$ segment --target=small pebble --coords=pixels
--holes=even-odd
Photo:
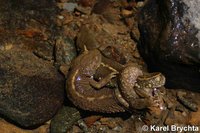
[[[58,19],[64,19],[64,16],[60,15],[58,15]]]
[[[112,129],[113,130],[119,132],[123,129],[121,128],[123,127],[117,126]]]
[[[143,2],[138,2],[136,6],[139,8],[143,7],[145,3]]]
[[[70,12],[73,12],[76,7],[78,6],[77,3],[59,3],[57,4],[60,9],[64,9]]]
[[[122,15],[125,17],[132,15],[134,13],[132,11],[124,9],[124,10],[121,11]]]
[[[105,132],[110,129],[106,126],[102,125],[98,126],[100,127],[96,127],[102,132]]]
[[[83,120],[79,120],[78,122],[78,126],[85,132],[89,131],[88,130],[88,127],[87,126]]]
[[[82,133],[83,132],[78,126],[74,125],[72,129],[69,131],[67,132],[72,133]]]

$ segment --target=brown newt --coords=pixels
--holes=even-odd
[[[140,69],[135,65],[133,64],[132,66],[132,64],[123,69],[124,70],[120,73],[119,82],[119,92],[120,92],[122,96],[121,97],[128,103],[122,102],[127,108],[136,109],[142,109],[150,107],[153,103],[153,92],[155,88],[158,88],[164,85],[165,83],[165,77],[160,73],[154,72],[156,73],[148,73],[144,74],[141,69]]]
[[[115,99],[115,96],[114,89],[107,87],[106,86],[107,83],[118,74],[118,72],[114,67],[118,68],[122,68],[119,64],[115,63],[109,61],[109,59],[105,59],[101,54],[99,50],[95,49],[94,50],[88,51],[87,50],[80,55],[76,58],[75,58],[71,64],[71,67],[68,76],[66,84],[66,89],[68,98],[73,102],[73,104],[85,110],[101,112],[109,113],[116,112],[124,112],[125,110],[123,106]],[[105,77],[103,78],[99,81],[94,80],[94,75],[96,71],[100,66],[106,66],[113,71]],[[112,64],[107,64],[107,63],[111,63]]]

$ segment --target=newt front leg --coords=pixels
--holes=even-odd
[[[93,80],[89,81],[90,85],[96,89],[100,89],[105,86],[107,85],[105,84],[108,84],[112,78],[116,77],[116,74],[118,74],[118,72],[113,72],[111,73],[104,78],[99,81],[98,82],[92,79]]]

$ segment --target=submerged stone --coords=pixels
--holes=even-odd
[[[142,56],[143,56],[149,67],[150,71],[159,71],[163,72],[167,79],[167,87],[174,88],[182,88],[195,90],[199,91],[200,83],[200,9],[198,6],[200,2],[195,0],[164,0],[166,1],[158,0],[149,0],[148,2],[141,11],[139,19],[139,27],[141,34],[140,43],[138,47]]]
[[[35,56],[31,53],[24,50],[12,49],[7,50],[0,50],[0,115],[6,118],[23,127],[30,127],[39,125],[47,121],[52,118],[52,117],[57,111],[63,103],[64,85],[64,79],[50,63],[39,58]]]
[[[72,128],[73,125],[80,119],[81,119],[81,117],[80,113],[77,109],[73,107],[63,106],[58,112],[52,120],[51,123],[50,129],[51,133],[65,133]]]

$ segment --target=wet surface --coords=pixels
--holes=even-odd
[[[171,88],[175,88],[180,87],[186,89],[199,91],[200,82],[199,79],[200,79],[199,66],[200,66],[199,49],[200,51],[199,42],[197,34],[200,30],[195,27],[186,16],[189,7],[182,2],[175,0],[163,2],[157,2],[153,0],[147,3],[147,4],[141,11],[139,23],[139,27],[141,32],[141,44],[139,45],[139,49],[142,56],[143,56],[151,71],[162,71],[167,78],[167,86]]]
[[[179,126],[184,126],[191,125],[200,126],[200,121],[199,117],[200,111],[200,94],[192,91],[191,85],[199,87],[198,77],[199,61],[196,55],[196,39],[192,36],[197,33],[194,27],[188,25],[187,21],[182,22],[179,17],[181,17],[181,12],[185,10],[176,0],[174,0],[174,6],[170,6],[170,3],[163,2],[161,15],[169,13],[166,9],[170,7],[170,13],[174,15],[169,26],[167,17],[163,19],[159,25],[155,14],[144,22],[142,28],[151,27],[144,30],[145,36],[148,30],[152,31],[152,34],[148,34],[149,39],[144,39],[145,43],[143,53],[151,59],[143,61],[136,46],[140,45],[139,41],[140,35],[138,28],[138,15],[142,14],[140,10],[146,2],[140,1],[119,1],[99,0],[95,1],[81,0],[77,2],[73,0],[65,0],[49,1],[45,0],[39,1],[9,0],[11,1],[1,1],[0,12],[0,59],[2,57],[0,68],[0,97],[4,98],[0,103],[4,102],[4,106],[0,109],[1,117],[7,116],[5,120],[0,120],[0,132],[35,133],[77,133],[75,132],[100,133],[140,133],[144,124],[149,126],[153,124],[163,126],[175,124]],[[129,108],[122,106],[127,112],[109,114],[98,112],[98,110],[85,111],[78,107],[74,106],[68,98],[66,93],[63,79],[68,80],[71,62],[79,56],[83,54],[86,47],[89,51],[92,49],[99,49],[100,53],[108,59],[104,60],[108,66],[99,67],[94,74],[90,78],[96,81],[100,81],[112,72],[114,68],[121,70],[123,65],[131,64],[142,71],[143,73],[148,74],[146,62],[149,68],[149,61],[151,61],[153,70],[165,72],[167,82],[177,84],[177,86],[169,89],[163,86],[156,88],[150,90],[148,87],[153,76],[136,78],[140,82],[138,86],[144,92],[136,91],[136,97],[141,98],[150,97],[152,103],[147,108],[141,109]],[[105,85],[113,91],[120,86],[118,75]],[[18,114],[14,113],[10,115],[7,109],[8,105],[18,105],[13,110],[9,109],[14,112],[18,109]],[[149,8],[147,16],[156,13],[157,8]],[[161,39],[159,43],[164,45],[166,41],[169,47],[158,46],[155,42],[159,39]],[[5,103],[5,97],[9,95],[8,99],[16,104]],[[25,117],[23,112],[27,112],[30,114]],[[119,99],[126,99],[123,94]],[[21,108],[22,116],[18,115]],[[83,94],[86,93],[85,88],[83,88]],[[191,41],[195,43],[191,47]],[[186,45],[180,45],[186,41]],[[103,103],[97,102],[98,106]],[[181,82],[187,80],[192,82]],[[86,66],[79,69],[88,68]],[[188,90],[183,90],[183,86]],[[25,125],[26,129],[21,128]],[[34,113],[30,110],[36,110]],[[190,35],[186,35],[189,31]],[[92,88],[97,92],[96,88]],[[77,64],[82,62],[72,63]]]

